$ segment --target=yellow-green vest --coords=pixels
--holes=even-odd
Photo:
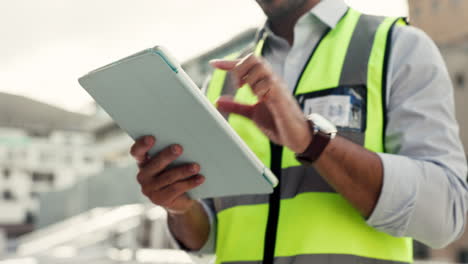
[[[230,124],[266,166],[280,166],[281,174],[279,212],[274,253],[275,263],[383,263],[412,263],[412,240],[408,238],[396,238],[367,225],[365,219],[339,194],[323,180],[313,168],[303,166],[296,160],[293,151],[281,147],[279,159],[277,150],[272,151],[272,145],[267,137],[263,135],[253,122],[241,116],[232,114],[227,117]],[[362,109],[363,117],[361,129],[339,128],[338,134],[374,152],[384,152],[386,77],[386,68],[390,46],[392,28],[396,25],[405,25],[403,19],[369,16],[350,9],[336,27],[325,34],[311,56],[293,92],[303,110],[306,99],[330,95],[355,93],[363,99]],[[247,196],[229,197],[213,199],[217,216],[217,228],[216,247],[217,263],[260,263],[263,259],[266,229],[269,211],[269,195],[251,195]],[[245,86],[237,90],[231,84],[229,74],[218,69],[213,75],[207,91],[208,98],[214,103],[221,94],[232,94],[237,102],[253,104],[258,100],[249,87]],[[257,42],[254,50],[257,55],[261,55],[265,36]],[[271,164],[276,154],[276,163]]]

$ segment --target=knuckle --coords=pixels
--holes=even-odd
[[[165,205],[164,207],[169,208],[173,207],[177,199],[172,199],[174,200],[168,200]]]
[[[166,200],[162,199],[159,193],[160,192],[152,192],[150,195],[150,199],[154,204],[158,205],[163,206],[163,205],[165,201]]]
[[[145,175],[140,171],[139,171],[136,176],[136,178],[139,184],[142,185],[144,181]]]
[[[137,147],[136,143],[131,146],[133,147],[131,147],[129,152],[131,156],[136,157],[137,151]]]
[[[268,82],[266,78],[265,78],[261,80],[255,84],[255,88],[254,89],[260,90],[265,89],[269,86]]]
[[[151,195],[151,193],[149,189],[145,186],[141,186],[141,193],[148,197],[152,196]]]
[[[173,182],[176,180],[176,176],[173,170],[174,169],[172,169],[160,175],[159,180],[158,178],[158,183],[164,186]]]
[[[237,67],[236,67],[238,71],[242,71],[241,72],[246,70],[257,63],[257,59],[255,55],[254,54],[250,54],[245,57],[238,63]]]
[[[238,66],[234,68],[231,72],[231,74],[232,74],[234,78],[239,79],[241,77],[240,74],[240,67],[238,64]]]
[[[184,165],[177,168],[174,168],[170,170],[165,173],[164,177],[162,177],[165,184],[170,184],[175,182],[181,179],[192,175],[196,173],[198,169],[195,164],[187,164],[189,165]]]
[[[260,59],[256,56],[252,55],[249,59],[248,63],[249,62],[250,65],[251,63],[252,67],[258,67],[262,64],[261,63]]]
[[[161,199],[158,204],[159,205],[166,208],[169,207],[170,207],[171,203],[172,205],[172,200],[167,198],[163,198],[165,199]]]
[[[173,155],[172,148],[173,150],[173,146],[170,146],[166,148],[159,154],[161,154],[161,158],[165,158],[166,159],[172,156]]]
[[[253,60],[255,64],[259,65],[263,65],[263,59],[261,57],[254,55]]]
[[[190,175],[191,169],[192,168],[188,165],[183,165],[183,166],[176,168],[174,168],[174,170],[171,176],[171,180],[173,180],[175,181]]]
[[[162,201],[156,204],[159,205],[166,208],[170,206],[170,201],[166,200]]]
[[[253,62],[257,60],[257,56],[256,58],[255,54],[251,53],[248,55],[247,54],[246,60],[250,62]]]
[[[194,179],[189,179],[191,180],[187,183],[188,187],[189,188],[193,188],[197,186],[198,184],[196,180]]]
[[[274,78],[270,76],[266,76],[268,77],[265,77],[263,82],[265,86],[271,86],[274,82]]]
[[[250,71],[249,70],[248,75],[247,77],[251,79],[256,79],[260,77],[261,77],[262,71],[261,66],[259,64],[255,64],[257,65],[254,65]]]
[[[151,171],[155,174],[157,174],[164,170],[168,163],[169,163],[167,155],[161,152],[157,155],[151,160],[150,160],[148,164],[150,165]]]
[[[173,184],[171,185],[166,187],[165,192],[167,197],[169,197],[173,195],[173,194],[177,192],[178,188],[178,184]]]
[[[264,78],[271,78],[270,76],[274,75],[274,73],[266,66],[267,67],[262,67],[262,72],[261,70],[262,74],[266,77]]]
[[[193,177],[194,178],[190,179],[190,188],[193,188],[199,185],[199,182],[196,180],[200,177],[204,177],[201,175],[197,175],[197,178]]]
[[[157,159],[156,159],[152,161],[152,166],[154,169],[156,173],[158,173],[164,169],[165,168],[161,161]]]
[[[193,178],[189,178],[191,179],[188,179],[180,183],[181,185],[181,189],[185,190],[185,192],[191,189],[195,186],[196,186],[195,181]]]

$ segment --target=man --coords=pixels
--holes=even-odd
[[[204,183],[198,164],[189,164],[170,169],[166,168],[183,153],[183,146],[173,145],[150,158],[146,153],[157,141],[149,135],[137,141],[130,151],[141,167],[137,177],[143,192],[152,202],[167,209],[170,231],[182,247],[191,250],[212,247],[215,239],[217,263],[241,262],[246,263],[356,263],[412,263],[411,237],[433,247],[443,247],[458,237],[464,230],[467,192],[466,179],[466,161],[454,117],[452,85],[442,59],[434,44],[423,32],[405,25],[400,19],[367,16],[349,8],[340,0],[256,0],[268,18],[253,48],[237,55],[238,59],[211,61],[216,70],[207,91],[210,101],[224,94],[217,102],[219,111],[230,114],[227,120],[266,165],[270,166],[282,183],[271,196],[256,195],[218,198],[201,202],[188,199],[185,192]],[[335,138],[335,124],[339,129]]]

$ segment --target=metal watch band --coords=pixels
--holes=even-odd
[[[312,141],[304,152],[300,154],[296,154],[296,159],[303,164],[308,165],[312,165],[320,156],[330,141],[331,140],[331,136],[320,131],[316,131],[314,128],[314,124],[311,120],[307,120],[310,126],[310,129],[313,134],[313,139]]]

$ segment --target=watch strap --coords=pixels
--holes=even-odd
[[[315,130],[314,123],[310,120],[308,120],[311,130],[313,134],[313,138],[311,142],[304,152],[296,155],[296,159],[302,163],[308,165],[310,165],[316,161],[320,156],[330,141],[331,140],[331,136],[320,131]]]

